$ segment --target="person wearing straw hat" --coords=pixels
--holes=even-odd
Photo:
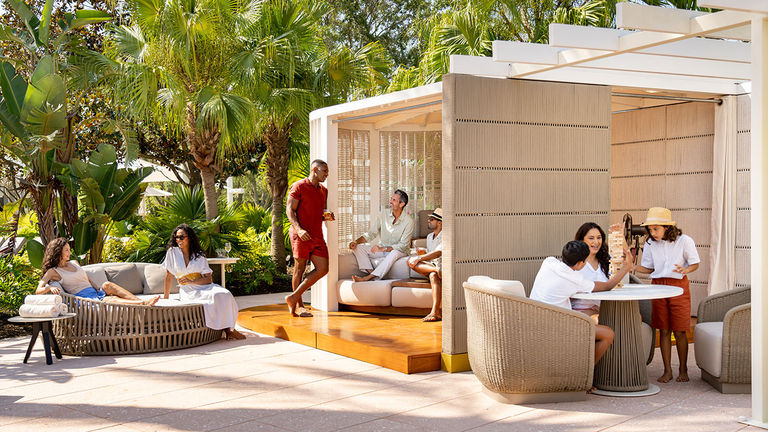
[[[431,310],[429,314],[423,318],[423,322],[432,322],[441,320],[441,307],[442,275],[441,270],[442,240],[441,236],[442,228],[442,208],[436,208],[428,217],[428,228],[433,231],[426,236],[427,246],[426,254],[409,257],[408,264],[410,268],[429,279],[432,292],[432,297],[433,301]]]
[[[674,333],[680,366],[677,382],[689,382],[687,371],[688,340],[687,333],[690,326],[691,306],[689,280],[686,275],[698,269],[700,260],[694,240],[683,233],[672,218],[671,212],[668,208],[655,207],[648,210],[646,221],[641,225],[647,228],[648,238],[644,245],[641,263],[635,270],[641,273],[649,273],[653,284],[671,285],[683,288],[683,294],[676,297],[652,300],[652,327],[660,330],[660,346],[664,369],[663,375],[656,380],[660,382],[669,382],[673,377],[671,365],[671,337]]]

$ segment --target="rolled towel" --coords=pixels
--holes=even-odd
[[[59,313],[59,315],[63,315],[68,313],[68,307],[66,304],[62,303],[62,304],[57,305]]]
[[[31,305],[58,305],[62,303],[62,297],[59,295],[27,295],[25,298],[24,304]]]
[[[19,315],[25,318],[53,318],[59,315],[59,305],[32,305],[24,304],[19,309]]]

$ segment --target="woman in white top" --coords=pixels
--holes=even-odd
[[[174,229],[173,234],[168,243],[166,256],[162,264],[166,270],[164,298],[169,298],[171,284],[174,276],[179,284],[179,294],[182,301],[203,304],[206,326],[216,330],[224,329],[227,339],[246,339],[243,335],[235,329],[236,321],[239,309],[233,295],[223,287],[212,283],[212,271],[208,264],[195,232],[188,224],[182,224]]]
[[[48,243],[44,254],[42,270],[43,274],[35,294],[61,294],[60,288],[49,285],[49,281],[58,281],[66,293],[79,297],[108,302],[152,306],[159,300],[159,295],[149,300],[142,300],[115,283],[107,281],[100,288],[90,280],[86,273],[75,260],[70,260],[71,250],[66,238],[56,238]]]
[[[579,272],[583,275],[585,279],[592,281],[605,282],[609,281],[609,269],[610,259],[605,233],[599,225],[593,222],[587,222],[580,226],[575,235],[574,240],[585,242],[589,248],[590,254],[586,260],[586,264]],[[594,320],[598,319],[600,300],[584,300],[571,298],[571,305],[573,310],[579,311],[591,316]]]

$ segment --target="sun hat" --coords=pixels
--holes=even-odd
[[[658,225],[665,226],[674,226],[675,224],[671,217],[671,212],[669,209],[661,207],[654,207],[649,209],[647,214],[646,221],[640,225],[643,226]]]
[[[439,221],[442,221],[442,209],[440,208],[436,208],[429,216],[429,218],[431,218],[435,219]]]

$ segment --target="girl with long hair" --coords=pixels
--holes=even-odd
[[[90,279],[85,271],[75,260],[71,260],[71,249],[66,239],[60,237],[50,241],[46,247],[44,255],[42,269],[43,275],[36,290],[36,294],[61,294],[61,289],[48,283],[52,281],[59,282],[65,292],[78,297],[108,302],[152,306],[159,300],[159,296],[147,300],[143,300],[116,284],[108,281],[104,283],[99,287]]]

